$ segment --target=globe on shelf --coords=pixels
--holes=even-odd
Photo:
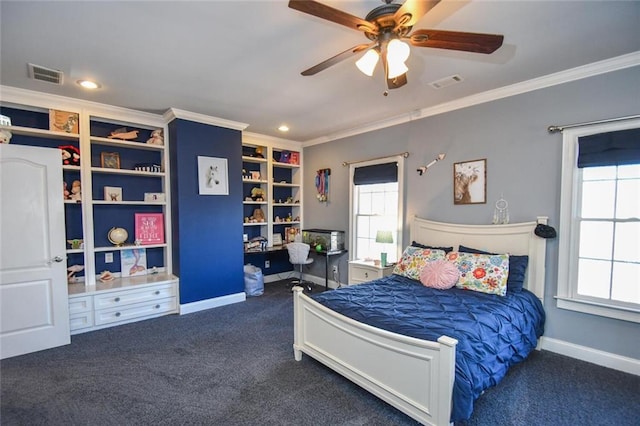
[[[108,233],[108,238],[111,243],[117,246],[123,245],[126,241],[128,237],[128,233],[125,229],[117,227],[112,227]]]

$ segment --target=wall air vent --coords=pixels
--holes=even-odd
[[[62,85],[63,81],[63,72],[57,70],[44,67],[30,63],[28,63],[28,69],[29,77],[35,80],[51,83],[55,84]]]
[[[462,77],[458,75],[452,75],[433,82],[429,83],[429,85],[436,89],[440,89],[463,81]]]

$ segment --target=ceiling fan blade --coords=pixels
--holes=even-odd
[[[394,16],[394,20],[398,26],[410,27],[414,25],[431,9],[441,1],[439,0],[406,0],[404,4],[397,10]]]
[[[376,34],[378,33],[378,29],[376,25],[350,14],[315,1],[311,0],[290,0],[288,6],[293,9],[333,22],[340,24],[359,31],[364,31]]]
[[[390,89],[396,89],[401,87],[407,84],[407,78],[406,73],[403,74],[397,77],[391,79],[387,79],[387,87]]]
[[[424,29],[420,29],[415,31],[409,36],[410,42],[413,46],[422,47],[428,47],[471,52],[489,54],[501,47],[504,39],[504,35],[449,31]]]
[[[358,45],[336,55],[300,73],[304,76],[308,76],[313,75],[330,67],[346,59],[359,52],[361,52],[373,46],[377,43],[373,42],[374,43],[364,44]]]

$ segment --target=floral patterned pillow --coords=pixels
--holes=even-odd
[[[496,255],[456,252],[450,252],[447,256],[448,260],[454,263],[460,272],[460,277],[456,286],[459,288],[503,296],[506,294],[509,268],[509,255],[505,254]]]
[[[446,253],[442,250],[417,248],[419,247],[408,246],[404,251],[401,260],[396,265],[393,271],[394,274],[400,275],[419,281],[420,279],[420,274],[424,266],[431,261],[440,259],[444,259]]]

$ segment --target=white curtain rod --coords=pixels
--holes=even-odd
[[[385,156],[355,161],[346,161],[342,163],[343,166],[347,166],[353,164],[383,159],[389,158],[397,156],[402,156],[406,158],[410,155],[409,152],[402,152],[404,153],[393,154]]]
[[[548,132],[551,133],[561,132],[565,129],[590,125],[601,124],[606,123],[640,118],[640,115],[635,115],[631,116],[617,118],[607,119],[589,122],[557,126],[559,125],[552,125],[547,128]]]

